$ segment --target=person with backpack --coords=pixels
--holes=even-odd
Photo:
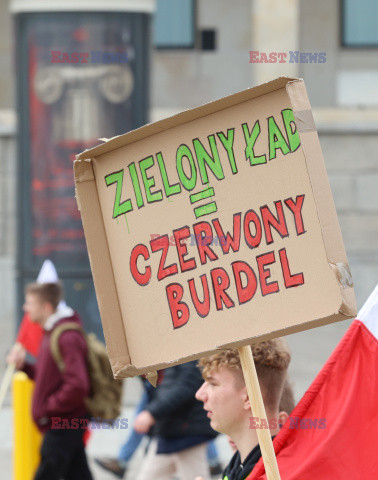
[[[64,292],[59,283],[31,283],[26,286],[24,309],[32,321],[41,325],[45,331],[36,364],[27,363],[22,356],[14,360],[16,368],[24,371],[35,383],[32,404],[32,416],[37,426],[44,436],[41,448],[41,461],[33,480],[92,480],[93,478],[88,466],[83,440],[83,436],[88,420],[88,412],[86,401],[90,394],[91,384],[88,366],[88,344],[81,331],[70,328],[61,332],[57,341],[62,362],[59,366],[51,350],[51,337],[56,329],[65,323],[81,326],[81,321],[77,313],[68,307],[57,309]]]

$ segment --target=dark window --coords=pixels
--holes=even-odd
[[[216,31],[207,29],[208,30],[202,30],[201,33],[201,46],[202,50],[215,50],[216,48]]]

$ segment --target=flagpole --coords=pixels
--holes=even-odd
[[[244,377],[251,406],[253,415],[258,418],[261,423],[264,419],[267,425],[267,419],[254,361],[250,345],[238,348],[239,354]],[[280,480],[280,475],[274,450],[269,428],[262,429],[258,428],[256,430],[264,464],[268,480]]]
[[[0,409],[2,408],[4,400],[11,382],[12,377],[15,370],[15,367],[13,363],[9,363],[7,367],[1,384],[0,391]]]

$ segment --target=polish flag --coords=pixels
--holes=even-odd
[[[299,480],[378,479],[378,455],[377,446],[378,424],[378,284],[346,333],[273,442],[280,474],[282,480]],[[246,480],[267,480],[262,459],[260,460]]]
[[[38,355],[43,335],[43,328],[38,324],[31,321],[28,314],[24,313],[20,327],[17,335],[16,342],[21,344],[25,349],[29,353],[36,358]]]

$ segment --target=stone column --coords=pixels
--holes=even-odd
[[[249,50],[263,52],[268,54],[271,52],[287,52],[286,63],[250,63],[252,80],[254,85],[264,83],[274,78],[281,76],[288,76],[297,77],[299,69],[297,63],[289,63],[289,50],[295,51],[299,49],[299,0],[251,0],[251,46]]]

